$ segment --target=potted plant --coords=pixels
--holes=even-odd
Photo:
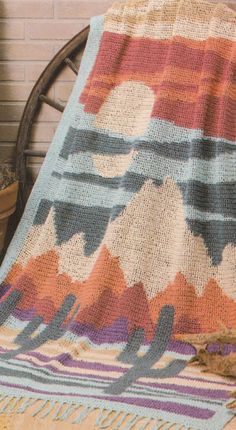
[[[4,165],[0,166],[0,255],[3,250],[7,229],[9,217],[13,214],[16,208],[17,195],[18,191],[18,182],[14,171],[10,168]]]

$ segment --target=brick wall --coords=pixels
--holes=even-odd
[[[60,48],[73,36],[88,24],[90,17],[104,12],[112,2],[111,0],[0,0],[0,164],[4,162],[8,163],[12,162],[15,152],[15,144],[18,127],[25,103],[36,80],[49,61]],[[31,146],[37,149],[46,149],[51,141],[55,129],[60,118],[60,113],[49,107],[44,105],[37,118],[33,132]],[[67,68],[60,75],[50,91],[50,96],[58,100],[66,101],[71,90],[75,77],[72,71]],[[30,159],[29,164],[29,172],[32,180],[36,176],[41,164],[41,159]]]

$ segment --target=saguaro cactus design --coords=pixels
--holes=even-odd
[[[136,381],[141,377],[162,378],[172,377],[176,375],[185,368],[187,361],[178,359],[176,359],[171,362],[163,369],[152,369],[152,366],[161,359],[166,350],[172,335],[174,318],[174,307],[167,305],[162,308],[156,327],[153,339],[147,352],[142,357],[138,357],[137,354],[143,340],[144,335],[144,331],[139,328],[134,330],[129,339],[126,347],[123,352],[119,355],[118,360],[127,363],[131,363],[134,365],[127,372],[116,381],[108,386],[105,390],[106,393],[114,395],[120,395]]]
[[[38,348],[49,340],[56,340],[63,336],[69,325],[73,320],[79,309],[79,304],[75,309],[70,319],[67,324],[63,326],[63,323],[71,311],[76,301],[76,297],[71,294],[66,296],[64,301],[52,320],[40,333],[32,337],[33,334],[43,321],[43,317],[37,316],[30,321],[20,334],[18,334],[14,342],[16,344],[21,346],[17,350],[11,351],[0,355],[0,359],[9,359],[14,357],[21,353],[25,353],[31,350]],[[3,315],[0,321],[1,325],[9,317],[19,301],[22,295],[17,291],[13,291],[8,297],[5,302],[1,304],[0,311],[0,315]]]

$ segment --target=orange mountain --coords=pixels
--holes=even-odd
[[[175,310],[175,332],[182,333],[189,333],[208,332],[218,330],[220,322],[229,327],[236,327],[236,303],[224,293],[215,280],[211,279],[208,282],[202,295],[197,295],[194,286],[188,284],[184,276],[178,272],[173,283],[169,284],[167,288],[162,292],[158,293],[154,299],[152,299],[149,305],[152,319],[155,323],[161,308],[166,304],[170,304],[174,306]]]
[[[173,305],[175,309],[175,333],[193,333],[214,331],[219,328],[219,322],[228,327],[236,327],[236,303],[226,295],[214,279],[210,279],[207,284],[202,295],[197,294],[193,285],[189,284],[181,273],[177,273],[173,282],[169,284],[165,290],[158,293],[149,303],[142,284],[138,283],[132,287],[127,288],[123,273],[120,267],[118,258],[111,255],[104,245],[99,255],[88,278],[82,282],[72,280],[67,274],[58,274],[59,258],[55,251],[48,252],[36,258],[31,258],[26,266],[22,268],[18,264],[14,265],[7,279],[8,283],[23,292],[23,297],[18,307],[25,310],[34,309],[37,314],[44,317],[45,322],[49,322],[62,303],[66,295],[73,294],[78,298],[77,302],[81,307],[76,321],[93,325],[98,328],[109,326],[118,318],[126,318],[130,330],[137,327],[144,327],[148,339],[152,336],[157,319],[161,309],[166,304]]]
[[[116,295],[110,288],[103,289],[103,291],[96,302],[80,311],[78,315],[77,321],[83,323],[92,325],[98,329],[111,325],[117,318],[127,319],[129,332],[136,328],[144,328],[147,338],[153,337],[154,325],[151,319],[148,304],[147,297],[144,291],[142,284],[138,284],[136,285],[125,289],[121,295]]]
[[[30,309],[34,308],[37,313],[43,316],[46,322],[51,319],[56,309],[60,307],[66,295],[73,294],[78,297],[78,302],[81,306],[81,311],[88,306],[92,306],[95,302],[99,301],[102,294],[109,288],[116,295],[120,295],[125,288],[125,283],[123,273],[120,268],[118,258],[110,255],[105,246],[103,246],[88,279],[82,282],[78,281],[74,281],[66,274],[59,274],[59,258],[56,251],[52,250],[38,257],[32,258],[29,260],[26,266],[22,267],[18,264],[15,264],[7,277],[6,282],[19,290],[23,293],[21,301],[19,305],[19,309]]]

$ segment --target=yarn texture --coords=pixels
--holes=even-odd
[[[225,407],[236,384],[232,379],[203,372],[201,366],[188,364],[197,351],[191,344],[179,340],[179,335],[215,333],[222,326],[236,329],[236,13],[223,3],[214,4],[201,0],[131,0],[114,3],[104,16],[91,18],[91,29],[77,80],[19,225],[0,270],[0,426],[7,430],[37,429],[142,430],[223,430],[235,415]]]

